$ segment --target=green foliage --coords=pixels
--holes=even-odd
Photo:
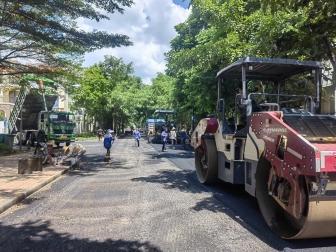
[[[304,1],[300,0],[296,1],[290,0],[275,1],[271,0],[262,0],[263,8],[273,15],[279,15],[291,17],[287,22],[286,30],[284,29],[281,37],[277,38],[278,49],[284,53],[298,58],[319,60],[324,61],[329,61],[332,66],[334,75],[333,80],[334,85],[336,80],[335,76],[336,68],[336,24],[335,20],[336,6],[336,2],[332,0],[323,1],[315,0]]]
[[[132,64],[126,64],[120,59],[110,56],[106,56],[104,61],[86,69],[80,82],[82,87],[76,90],[74,99],[77,107],[84,107],[90,116],[94,116],[100,126],[106,128],[120,129],[127,126],[142,126],[146,119],[153,113],[155,109],[162,108],[172,108],[173,102],[173,79],[163,74],[159,74],[153,81],[153,85],[144,85],[139,78],[134,76]]]
[[[131,44],[127,36],[118,34],[112,34],[102,31],[95,30],[91,32],[84,31],[78,27],[77,20],[83,18],[99,21],[103,19],[108,19],[107,14],[116,12],[123,12],[123,7],[132,5],[132,0],[69,0],[65,1],[53,0],[49,1],[43,0],[0,0],[0,35],[1,39],[0,46],[0,62],[2,66],[2,71],[0,74],[34,73],[57,72],[63,70],[71,63],[77,60],[79,55],[85,52],[107,47],[113,47]]]
[[[160,73],[152,80],[152,84],[149,88],[148,93],[149,97],[146,99],[152,101],[151,109],[153,110],[158,109],[172,109],[174,108],[173,103],[174,103],[173,99],[174,89],[174,80],[173,78],[168,76],[161,73]]]
[[[10,154],[12,151],[7,144],[1,143],[0,144],[0,154],[4,155],[6,154]]]
[[[85,133],[77,134],[76,136],[76,140],[79,141],[83,141],[97,138],[97,136],[95,132],[87,132]]]
[[[238,59],[247,56],[296,58],[302,60],[329,60],[335,71],[336,67],[336,24],[334,15],[336,11],[336,2],[331,0],[325,1],[311,0],[303,1],[284,0],[280,1],[268,0],[228,0],[224,1],[212,0],[193,0],[191,14],[185,22],[176,26],[177,36],[171,41],[171,49],[167,54],[167,74],[176,79],[174,97],[181,119],[190,117],[193,110],[200,118],[208,113],[214,113],[216,106],[217,95],[216,84],[216,74],[219,70]],[[225,82],[223,95],[227,102],[232,105],[234,96],[237,91],[237,84]]]

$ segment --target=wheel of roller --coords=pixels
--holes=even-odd
[[[211,184],[215,182],[217,178],[218,165],[217,164],[217,150],[216,146],[215,141],[214,139],[205,138],[203,139],[202,140],[202,144],[195,152],[195,163],[197,176],[199,181],[204,184]]]
[[[268,226],[276,233],[284,239],[288,239],[292,238],[299,233],[302,228],[306,218],[304,216],[299,220],[296,219],[289,214],[269,195],[268,190],[268,181],[270,170],[272,169],[270,164],[266,159],[261,159],[258,164],[256,175],[256,196],[259,208]]]

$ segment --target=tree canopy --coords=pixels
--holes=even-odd
[[[332,0],[323,1],[315,0],[247,0],[192,0],[191,14],[185,22],[176,26],[177,35],[171,42],[171,50],[166,54],[167,64],[166,74],[159,73],[152,81],[152,85],[144,85],[139,77],[134,76],[133,65],[124,63],[121,59],[110,56],[105,57],[104,61],[83,69],[76,64],[79,55],[99,48],[132,45],[127,36],[99,31],[85,32],[76,24],[79,17],[98,21],[109,18],[109,14],[116,12],[123,12],[124,8],[132,5],[133,0],[71,0],[67,1],[53,0],[0,0],[0,75],[20,73],[46,73],[63,83],[67,82],[74,83],[78,78],[82,88],[75,90],[75,100],[78,107],[83,107],[104,127],[113,127],[120,125],[140,125],[157,109],[176,109],[179,123],[190,125],[191,115],[202,117],[216,112],[217,89],[215,76],[219,70],[238,59],[247,56],[295,58],[301,60],[320,60],[333,71],[331,81],[336,87],[336,2]],[[223,93],[227,104],[233,105],[234,94],[237,92],[235,82],[225,83]]]
[[[59,71],[76,60],[78,56],[86,52],[106,47],[126,46],[131,44],[127,36],[118,34],[112,34],[102,31],[95,30],[91,32],[85,31],[78,27],[77,20],[83,18],[99,21],[103,19],[109,19],[108,15],[117,11],[122,13],[125,7],[129,6],[134,2],[131,0],[69,0],[65,1],[53,0],[49,1],[45,0],[0,0],[0,75],[27,73],[42,73]]]
[[[312,0],[306,1],[299,1],[285,0],[281,1],[265,0],[228,0],[224,1],[206,0],[193,0],[190,17],[183,23],[176,26],[177,36],[171,41],[171,49],[167,54],[167,74],[176,79],[175,86],[175,103],[184,119],[194,111],[199,116],[214,112],[216,108],[217,93],[215,76],[220,69],[240,58],[245,56],[293,58],[303,60],[319,60],[325,62],[330,62],[335,73],[336,68],[335,59],[336,24],[335,20],[336,4],[333,0],[323,1]],[[228,101],[234,94],[233,84],[224,85],[228,90],[223,94]]]
[[[173,79],[163,74],[159,74],[153,81],[153,85],[146,85],[141,82],[141,79],[135,76],[132,64],[125,64],[122,59],[111,56],[105,56],[104,61],[96,64],[84,70],[83,76],[80,79],[81,88],[74,91],[75,104],[77,108],[81,107],[85,108],[88,115],[93,116],[100,127],[109,128],[120,129],[126,126],[134,126],[138,127],[142,126],[147,118],[151,116],[156,109],[161,108],[169,109],[173,107]]]

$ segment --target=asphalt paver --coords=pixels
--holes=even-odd
[[[237,188],[229,188],[230,191],[238,191],[236,197],[223,198],[222,186],[206,187],[196,182],[194,169],[181,169],[173,158],[183,158],[178,151],[171,151],[171,155],[176,152],[176,157],[161,153],[143,140],[138,148],[133,139],[117,139],[112,148],[112,157],[110,162],[104,162],[104,149],[101,142],[89,141],[84,143],[87,153],[80,170],[70,172],[0,216],[0,251],[257,251],[290,250],[293,245],[278,238],[263,224],[254,202]],[[329,244],[325,243],[329,246],[334,241],[328,240]]]

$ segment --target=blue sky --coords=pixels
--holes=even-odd
[[[111,15],[110,20],[105,20],[98,23],[92,20],[80,19],[78,21],[79,27],[87,31],[91,31],[94,29],[102,30],[113,33],[125,34],[129,36],[134,45],[129,47],[110,48],[106,48],[85,54],[83,66],[89,66],[103,60],[105,55],[112,55],[123,59],[126,63],[133,62],[136,75],[142,78],[145,83],[150,83],[151,79],[159,72],[164,72],[166,67],[164,53],[170,50],[170,41],[176,36],[176,32],[174,26],[186,20],[190,11],[187,7],[189,3],[182,0],[134,0],[134,5],[130,8],[126,8],[123,15],[118,13]]]
[[[190,0],[173,0],[174,3],[179,5],[185,8],[188,8],[189,6],[189,4]]]

